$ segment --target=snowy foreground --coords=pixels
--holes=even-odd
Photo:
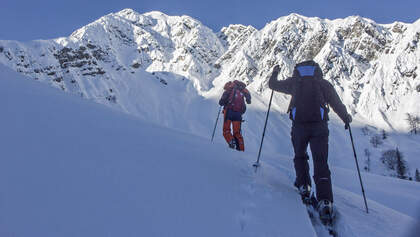
[[[289,155],[264,154],[262,166],[255,174],[251,166],[256,156],[254,152],[241,153],[229,150],[219,139],[214,145],[206,138],[154,125],[95,103],[72,96],[26,79],[1,65],[0,86],[0,107],[2,112],[0,118],[0,236],[4,237],[129,236],[327,236],[322,230],[313,227],[304,207],[292,185],[294,177],[292,161]],[[416,236],[413,228],[420,226],[420,183],[405,181],[387,177],[363,173],[370,211],[370,215],[365,212],[355,169],[349,169],[332,167],[336,205],[340,213],[339,230],[340,236]]]

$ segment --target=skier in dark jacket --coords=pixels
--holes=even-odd
[[[310,145],[314,166],[314,179],[316,187],[316,196],[319,201],[318,209],[320,213],[320,218],[332,220],[333,214],[332,206],[333,198],[331,179],[331,175],[328,164],[328,140],[329,132],[327,120],[330,105],[347,126],[352,120],[352,117],[348,114],[345,106],[341,101],[333,86],[323,78],[322,70],[317,63],[311,60],[300,63],[296,65],[292,76],[282,81],[277,80],[278,74],[280,69],[278,65],[274,67],[273,72],[269,81],[269,86],[272,90],[288,94],[292,96],[288,111],[292,123],[291,138],[295,153],[294,162],[296,177],[295,185],[302,196],[303,201],[308,201],[310,197],[311,180],[309,174],[307,146]]]
[[[244,101],[244,97],[248,105],[251,103],[251,96],[244,83],[236,80],[231,82],[227,82],[224,87],[224,92],[219,102],[219,105],[224,106],[223,112],[224,114],[223,135],[230,148],[235,148],[240,151],[244,151],[244,140],[241,131],[242,115],[246,110],[246,106]],[[233,133],[232,135],[231,128],[231,124],[233,128]]]

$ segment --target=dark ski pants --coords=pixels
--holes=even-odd
[[[296,174],[296,184],[298,187],[302,185],[311,185],[311,181],[309,173],[309,167],[308,163],[309,157],[307,153],[307,146],[310,145],[313,160],[314,170],[314,179],[316,187],[316,195],[318,200],[328,199],[327,200],[333,201],[333,198],[331,180],[331,175],[328,164],[328,138],[329,134],[328,125],[325,121],[318,123],[293,123],[291,135],[295,154],[294,163]]]

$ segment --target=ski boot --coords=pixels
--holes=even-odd
[[[319,215],[321,222],[325,225],[331,225],[334,217],[334,212],[332,202],[328,200],[322,200],[318,202],[318,209]]]
[[[240,151],[240,147],[238,139],[236,137],[234,138],[235,142],[235,146],[236,144],[235,149],[238,151]]]
[[[311,190],[311,186],[309,185],[301,185],[298,189],[299,193],[301,196],[303,203],[307,205],[311,204],[311,196],[310,198]]]
[[[235,149],[236,145],[236,141],[233,139],[232,138],[228,144],[229,148],[234,149]]]

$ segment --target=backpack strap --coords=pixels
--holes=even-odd
[[[233,99],[235,95],[236,91],[236,89],[234,86],[231,90],[230,94],[228,98],[228,102],[227,104],[228,106],[232,106]]]
[[[323,108],[325,110],[323,114],[323,120],[329,120],[328,114],[330,110],[328,102],[327,102],[324,90],[322,89],[321,82],[322,78],[321,80],[316,80],[317,88],[319,91],[320,98],[319,96],[320,102],[319,100],[322,109]]]
[[[291,92],[292,97],[289,104],[288,108],[287,113],[290,113],[295,103],[298,93],[300,86],[301,88],[302,79],[299,77],[295,77],[296,83],[295,83],[293,88],[292,89],[292,94]]]

